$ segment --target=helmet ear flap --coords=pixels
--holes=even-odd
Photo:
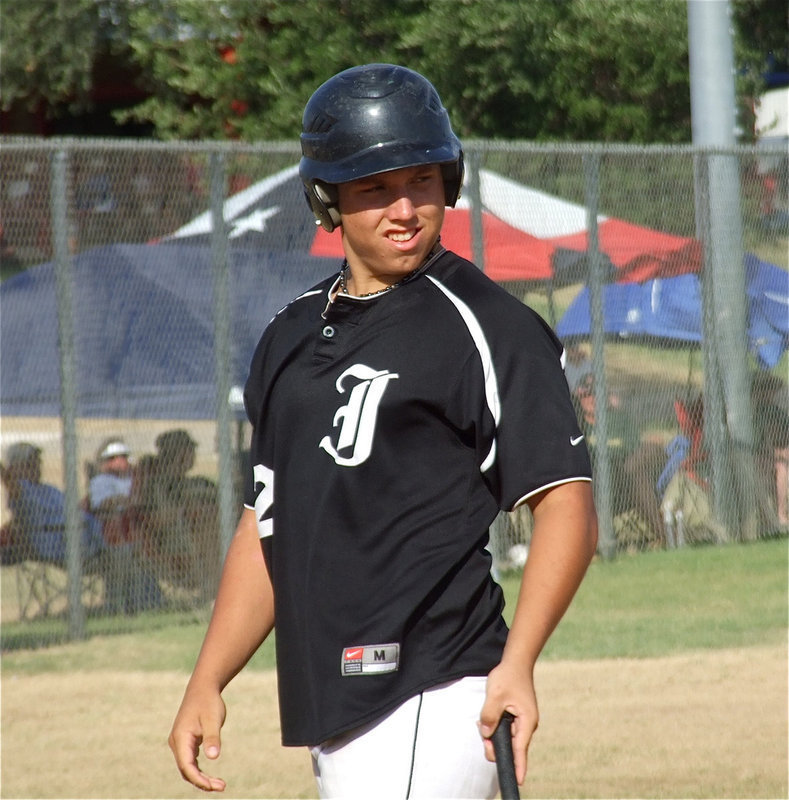
[[[457,161],[441,165],[442,176],[444,184],[445,194],[445,204],[450,207],[454,207],[460,195],[464,177],[464,162],[463,153],[461,149]]]
[[[313,180],[305,190],[305,195],[309,205],[316,218],[316,223],[321,225],[327,232],[331,232],[341,224],[341,219],[337,206],[337,190],[333,185]]]

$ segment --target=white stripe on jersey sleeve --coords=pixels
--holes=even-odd
[[[579,476],[577,477],[572,477],[552,482],[533,490],[522,497],[515,503],[510,511],[513,511],[531,498],[542,492],[563,484],[575,482],[592,482],[592,478],[585,476]]]
[[[497,431],[500,422],[501,410],[497,379],[490,349],[480,323],[468,305],[430,274],[429,274],[425,276],[434,283],[447,297],[457,309],[474,342],[481,359],[483,370],[486,401],[493,418]],[[494,435],[490,449],[480,468],[481,473],[487,471],[496,460],[496,439]]]

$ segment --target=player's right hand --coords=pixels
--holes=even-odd
[[[226,716],[226,708],[220,693],[213,691],[202,693],[189,686],[174,721],[169,737],[168,742],[183,779],[204,791],[224,791],[226,784],[223,779],[206,774],[199,768],[198,755],[202,744],[204,756],[213,760],[219,757],[221,750],[220,731]]]
[[[511,660],[503,661],[488,674],[486,689],[486,700],[481,710],[479,727],[480,733],[483,738],[486,758],[490,761],[496,760],[491,738],[504,712],[509,712],[514,718],[511,729],[513,754],[517,783],[523,786],[527,770],[528,752],[532,737],[538,726],[539,714],[534,686],[532,669]]]

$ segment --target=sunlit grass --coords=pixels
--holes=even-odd
[[[544,659],[578,659],[658,656],[701,649],[732,648],[787,640],[787,539],[781,538],[748,544],[692,548],[624,556],[610,562],[595,560],[571,607],[545,649]],[[79,670],[190,670],[198,653],[207,622],[206,613],[185,616],[181,614],[145,614],[135,618],[133,632],[112,635],[110,621],[88,620],[89,638],[80,642],[6,650],[1,658],[4,673],[36,673]],[[521,575],[512,572],[502,577],[507,604],[504,617],[511,619]],[[249,669],[271,669],[274,665],[274,637],[264,644],[250,662]],[[5,647],[9,630],[19,646],[24,644],[19,623],[3,625]]]

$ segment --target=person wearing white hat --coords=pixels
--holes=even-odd
[[[131,452],[122,438],[112,437],[102,442],[97,453],[97,462],[98,472],[91,478],[89,486],[90,509],[101,517],[110,516],[122,512],[126,507],[131,490],[132,480],[129,457]]]
[[[98,448],[96,460],[98,471],[90,480],[88,495],[90,511],[102,522],[104,539],[109,545],[114,567],[114,582],[112,602],[113,611],[132,613],[161,606],[163,599],[158,584],[139,555],[139,546],[134,541],[127,514],[132,486],[132,474],[129,448],[122,438],[115,436],[104,440]]]

